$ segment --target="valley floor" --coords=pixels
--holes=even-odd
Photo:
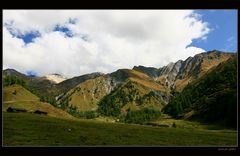
[[[130,124],[110,123],[88,120],[65,120],[52,117],[26,113],[11,113],[3,112],[3,146],[213,146],[217,147],[222,146],[237,146],[237,130],[212,130],[199,126],[192,126],[188,123],[184,121],[178,121],[174,120],[177,124],[177,128],[167,127],[156,127]],[[174,122],[171,119],[165,122]]]

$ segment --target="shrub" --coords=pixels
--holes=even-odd
[[[175,123],[176,122],[173,122],[172,127],[175,128],[177,127]]]

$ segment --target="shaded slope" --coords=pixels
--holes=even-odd
[[[235,127],[236,129],[237,109],[237,55],[228,60],[219,64],[217,67],[211,70],[205,75],[201,78],[191,83],[185,87],[181,93],[175,96],[165,108],[165,112],[170,114],[176,117],[183,117],[187,119],[194,119],[210,123],[217,123],[228,126]]]

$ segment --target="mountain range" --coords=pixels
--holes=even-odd
[[[4,98],[5,103],[8,96],[6,87],[10,87],[9,78],[12,77],[24,81],[24,85],[16,83],[17,86],[21,85],[33,94],[40,98],[41,102],[46,102],[52,104],[55,108],[67,112],[76,117],[86,114],[95,114],[105,116],[109,116],[117,120],[124,121],[126,117],[133,112],[154,112],[167,113],[177,118],[194,119],[199,119],[204,118],[203,122],[209,121],[216,122],[223,118],[228,122],[231,122],[230,126],[235,126],[234,115],[230,118],[225,118],[229,113],[222,112],[222,109],[229,109],[230,114],[237,114],[232,112],[236,109],[237,77],[237,53],[230,53],[215,50],[207,52],[201,53],[189,58],[170,63],[160,68],[139,66],[135,66],[131,69],[120,69],[114,72],[108,74],[98,73],[91,73],[67,79],[58,74],[53,74],[40,77],[31,77],[21,73],[13,69],[9,69],[3,70]],[[222,113],[217,114],[218,118],[211,118],[203,113],[210,114],[217,111]],[[220,98],[226,96],[224,104],[217,104]],[[183,101],[183,97],[188,97]],[[190,95],[196,92],[198,93]]]

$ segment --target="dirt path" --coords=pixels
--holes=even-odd
[[[9,103],[22,102],[34,102],[39,100],[24,100],[18,101],[20,100],[16,101],[5,101],[2,103]]]

